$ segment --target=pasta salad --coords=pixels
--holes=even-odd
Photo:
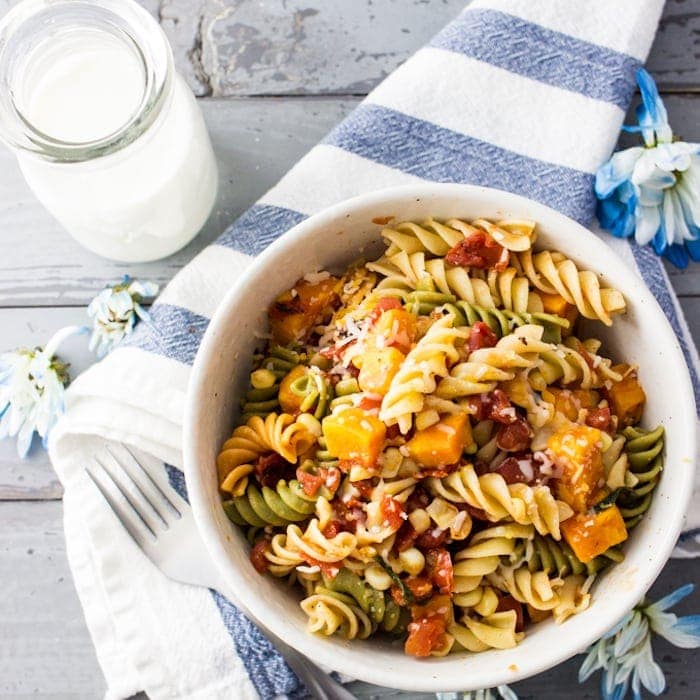
[[[353,639],[384,633],[403,640],[406,653],[418,657],[511,648],[521,640],[527,627],[550,617],[559,623],[590,605],[590,588],[598,572],[623,558],[620,547],[648,508],[662,469],[663,426],[650,431],[640,427],[646,397],[634,366],[605,357],[596,335],[582,336],[584,319],[609,325],[626,309],[624,296],[556,250],[534,250],[536,223],[528,220],[433,220],[390,224],[381,232],[386,248],[380,259],[356,262],[340,274],[310,272],[275,299],[268,311],[270,334],[255,360],[239,423],[222,447],[216,464],[224,508],[229,519],[246,530],[256,571],[284,579],[298,588],[310,631]]]

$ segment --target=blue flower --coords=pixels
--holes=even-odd
[[[112,350],[125,336],[131,334],[138,319],[150,322],[150,315],[141,305],[141,301],[153,299],[159,290],[158,285],[148,282],[140,282],[125,275],[120,283],[105,288],[92,300],[87,309],[88,316],[92,319],[92,334],[89,346],[92,351],[96,350],[98,357],[102,357]]]
[[[23,458],[27,455],[35,431],[42,439],[45,448],[51,428],[65,409],[64,397],[65,387],[69,383],[68,365],[54,357],[58,347],[67,337],[89,331],[86,327],[71,326],[59,330],[43,348],[21,348],[0,354],[0,439],[17,436],[17,449],[19,456]]]
[[[615,627],[589,648],[588,653],[579,671],[579,682],[583,682],[597,670],[602,669],[601,694],[604,700],[623,700],[631,686],[634,700],[640,700],[642,686],[656,696],[665,690],[665,678],[660,666],[654,661],[651,643],[652,632],[658,634],[676,646],[683,648],[700,648],[700,614],[679,618],[674,614],[665,611],[695,590],[693,584],[687,584],[653,604],[643,601],[625,616]]]
[[[634,237],[639,245],[650,244],[657,254],[666,256],[677,267],[687,267],[689,258],[700,262],[700,144],[674,141],[666,110],[653,80],[644,69],[639,69],[637,76],[643,103],[636,109],[638,126],[622,127],[627,131],[641,133],[645,145],[617,152],[596,172],[595,189],[598,200],[597,215],[602,227],[618,237]]]

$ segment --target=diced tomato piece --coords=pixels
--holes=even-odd
[[[506,425],[515,422],[518,416],[515,408],[512,404],[506,393],[501,389],[497,389],[489,393],[473,397],[468,401],[475,414],[474,416],[477,421],[490,420]]]
[[[419,535],[410,522],[406,520],[396,534],[396,535],[393,547],[397,552],[402,552],[412,547]]]
[[[448,535],[448,531],[435,528],[436,529],[427,530],[418,537],[416,541],[416,546],[422,550],[428,550],[438,548],[442,546],[446,540]]]
[[[332,579],[336,577],[340,570],[342,564],[335,562],[330,563],[328,562],[324,562],[313,558],[308,555],[303,555],[306,562],[311,566],[318,566],[321,571],[326,578]]]
[[[271,452],[260,456],[255,464],[255,473],[260,484],[269,487],[274,488],[280,479],[289,479],[294,473],[294,466],[285,460],[277,453]]]
[[[588,410],[585,421],[586,425],[604,431],[608,431],[612,417],[611,409],[608,407],[604,407],[600,408],[594,408]]]
[[[507,269],[509,261],[509,251],[498,243],[485,231],[477,231],[456,244],[446,255],[446,261],[452,265],[482,269],[494,269],[500,271]]]
[[[329,539],[333,538],[342,532],[348,532],[347,524],[342,521],[338,519],[335,519],[330,521],[322,531],[324,536]]]
[[[477,322],[471,327],[468,342],[470,352],[483,348],[490,348],[496,346],[498,338],[489,326],[483,322]]]
[[[301,484],[305,495],[312,497],[316,495],[324,483],[324,478],[320,475],[315,475],[298,468],[296,472],[296,478]]]
[[[431,594],[433,590],[433,583],[429,577],[425,576],[413,576],[407,578],[404,583],[411,592],[416,600],[420,600],[425,598]]]
[[[521,483],[525,483],[529,484],[534,482],[538,476],[538,472],[537,465],[534,461],[532,454],[527,453],[522,455],[511,456],[507,458],[494,470],[503,477],[507,484]]]
[[[426,555],[426,567],[432,583],[439,589],[440,593],[449,594],[454,591],[454,579],[453,564],[449,552],[443,548],[429,550]]]
[[[250,554],[250,560],[256,571],[261,574],[265,574],[268,568],[269,563],[266,557],[266,553],[271,550],[271,545],[269,540],[265,538],[258,540],[252,548]]]
[[[445,622],[436,618],[427,618],[408,624],[409,634],[405,644],[405,653],[417,657],[428,657],[434,649],[440,648],[444,642],[445,636]]]
[[[403,506],[399,501],[388,495],[384,495],[380,504],[380,513],[382,520],[382,526],[390,528],[393,532],[400,528],[404,521],[402,516],[405,512]]]
[[[432,651],[443,646],[445,642],[445,634],[447,623],[451,618],[452,612],[452,603],[448,595],[434,595],[425,605],[415,605],[411,607],[412,621],[408,626],[409,635],[405,645],[405,650],[407,654],[420,657],[428,657]]]
[[[431,501],[431,497],[420,484],[415,487],[413,491],[406,501],[406,508],[409,513],[415,510],[427,507]]]
[[[521,417],[517,417],[515,421],[509,424],[500,426],[496,438],[496,442],[499,448],[508,451],[522,451],[529,447],[532,436],[532,431],[527,421]]]
[[[507,595],[500,598],[496,611],[501,612],[512,610],[516,611],[516,623],[515,632],[522,632],[524,629],[524,612],[522,604],[510,595]]]

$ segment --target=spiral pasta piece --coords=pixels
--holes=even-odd
[[[586,578],[582,576],[574,575],[566,578],[557,590],[558,603],[552,610],[552,614],[556,623],[560,624],[573,615],[585,610],[590,606],[591,596],[589,592],[595,576],[590,576]]]
[[[499,521],[510,517],[517,523],[525,525],[532,524],[540,534],[551,534],[556,540],[561,539],[559,523],[573,514],[569,506],[555,499],[548,486],[536,486],[532,487],[522,483],[508,484],[500,474],[493,472],[478,476],[472,464],[467,464],[443,479],[431,478],[427,480],[430,491],[452,502],[461,502],[484,511],[491,521]]]
[[[500,649],[514,648],[524,635],[516,632],[517,616],[514,610],[509,611],[497,612],[480,619],[468,615],[464,616],[461,624],[455,622],[448,627],[449,632],[458,647],[471,652],[481,652],[491,648]]]
[[[238,495],[244,492],[248,484],[247,476],[253,471],[252,462],[265,453],[275,452],[291,463],[295,463],[299,455],[312,447],[321,431],[319,422],[311,416],[304,414],[296,418],[288,414],[278,415],[272,412],[264,419],[259,416],[251,416],[245,425],[237,427],[230,438],[225,442],[217,459],[217,467],[222,490]],[[235,475],[227,483],[226,478],[236,469]]]
[[[398,424],[400,431],[405,434],[411,427],[414,414],[422,411],[425,395],[435,391],[437,385],[436,378],[448,376],[450,365],[457,361],[459,355],[456,345],[457,341],[466,338],[467,330],[453,328],[453,317],[445,316],[435,322],[407,355],[399,370],[392,380],[388,390],[382,401],[378,418],[388,425]]]
[[[333,579],[325,580],[325,587],[331,592],[349,595],[375,625],[379,626],[386,631],[398,631],[403,618],[400,608],[391,598],[387,598],[383,592],[375,588],[366,580],[346,568],[342,568]]]
[[[624,449],[629,463],[629,473],[633,478],[634,484],[629,488],[623,489],[617,501],[626,524],[628,531],[636,526],[650,506],[653,492],[658,483],[663,466],[664,427],[660,425],[653,430],[648,431],[637,427],[628,427],[622,432],[626,440]]]
[[[555,541],[552,537],[537,535],[527,543],[522,560],[530,572],[543,572],[549,576],[553,576],[564,579],[572,574],[590,576],[600,571],[615,561],[621,561],[624,557],[618,548],[611,548],[601,555],[584,564],[580,561],[571,548],[565,541]]]
[[[302,557],[325,563],[333,563],[341,561],[350,555],[357,545],[357,539],[352,533],[342,532],[333,537],[326,537],[320,529],[318,519],[312,518],[303,532],[297,524],[290,524],[287,528],[287,546],[293,550],[298,551]]]
[[[560,579],[550,579],[547,574],[541,571],[532,572],[525,566],[518,568],[502,566],[487,576],[488,581],[499,589],[507,591],[514,599],[537,610],[545,611],[554,609],[559,602],[557,591],[564,582]]]
[[[525,325],[498,341],[495,347],[476,350],[470,354],[467,361],[455,365],[448,376],[441,381],[437,389],[437,395],[444,398],[455,398],[488,392],[494,389],[499,382],[513,379],[515,370],[534,367],[537,362],[539,355],[550,350],[552,345],[541,341],[543,330],[541,326]]]
[[[282,577],[289,575],[297,566],[301,565],[304,561],[297,551],[288,548],[286,542],[286,535],[283,533],[278,533],[273,536],[270,541],[270,547],[265,552],[265,557],[268,563],[268,570],[273,576]]]
[[[386,253],[390,255],[400,251],[429,253],[435,256],[444,256],[459,242],[482,229],[487,232],[502,246],[513,251],[522,251],[530,248],[535,236],[535,222],[528,220],[504,220],[494,223],[484,219],[474,220],[471,224],[458,218],[449,219],[444,224],[430,218],[421,225],[410,222],[403,222],[382,231],[382,237],[390,244]]]
[[[517,554],[519,542],[523,540],[531,540],[534,536],[534,529],[531,525],[509,524],[490,527],[477,533],[471,537],[469,545],[454,555],[454,583],[455,591],[454,600],[455,604],[464,607],[474,607],[473,593],[480,585],[484,577],[494,572],[500,565],[503,557],[510,561]]]
[[[507,310],[518,313],[543,311],[542,300],[536,292],[531,291],[527,278],[518,274],[517,270],[511,267],[503,271],[490,271],[486,279],[482,278],[481,271],[469,271],[464,268],[448,266],[442,258],[438,258],[426,260],[424,253],[420,252],[409,254],[404,251],[389,257],[383,257],[376,261],[366,264],[369,269],[384,275],[386,279],[379,283],[376,290],[384,294],[391,294],[404,299],[413,291],[417,290],[424,293],[432,292],[444,295],[447,300],[453,298],[486,308],[495,308],[502,306]]]
[[[372,633],[373,629],[370,619],[354,601],[353,597],[336,595],[320,586],[316,588],[314,594],[301,601],[301,607],[308,617],[307,629],[311,632],[329,636],[337,633],[346,639],[365,639]]]
[[[574,262],[560,254],[544,251],[534,254],[530,249],[517,254],[521,269],[534,287],[548,294],[559,294],[570,304],[574,305],[585,318],[601,320],[606,325],[612,325],[611,314],[622,313],[626,310],[626,303],[621,293],[616,290],[602,287],[598,276],[590,271],[579,271]]]
[[[288,483],[282,479],[275,485],[274,489],[266,486],[259,488],[256,484],[250,483],[243,494],[224,501],[224,510],[231,521],[241,525],[250,525],[260,527],[268,525],[283,526],[291,522],[299,522],[308,518],[315,508],[315,498],[310,498],[305,494],[301,485],[296,479]]]
[[[429,313],[439,306],[444,306],[446,313],[454,313],[456,320],[454,324],[471,326],[478,322],[486,323],[499,338],[510,333],[516,328],[526,325],[538,325],[543,327],[542,341],[548,343],[557,343],[561,342],[563,330],[569,329],[570,325],[568,320],[558,316],[541,312],[516,312],[505,309],[489,308],[472,305],[464,301],[452,302],[440,299],[434,306],[429,302],[421,302],[421,309],[419,313]],[[406,297],[409,302],[414,298],[417,293],[413,292]]]
[[[253,415],[264,416],[279,409],[278,391],[281,380],[287,374],[303,360],[302,355],[294,350],[277,345],[272,345],[267,354],[260,361],[258,368],[252,372],[250,381],[251,387],[246,393],[241,405],[243,421],[248,421]]]
[[[598,355],[591,345],[584,343],[575,338],[568,338],[565,343],[561,343],[542,353],[540,357],[541,362],[531,377],[534,387],[540,391],[547,386],[556,382],[565,385],[576,383],[583,389],[599,388],[604,386],[607,381],[617,382],[621,380],[623,376],[613,370],[611,361]]]

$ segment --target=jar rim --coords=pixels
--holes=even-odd
[[[131,0],[23,0],[0,19],[0,138],[12,148],[55,162],[80,162],[102,157],[121,150],[141,136],[158,118],[170,94],[173,80],[173,60],[170,46],[160,26],[146,10]],[[109,32],[126,43],[142,65],[144,78],[143,90],[139,105],[124,123],[112,132],[93,140],[81,141],[62,140],[45,133],[29,120],[16,101],[13,86],[13,74],[17,69],[19,57],[26,56],[26,40],[31,39],[47,38],[58,31],[77,27],[89,27]]]

